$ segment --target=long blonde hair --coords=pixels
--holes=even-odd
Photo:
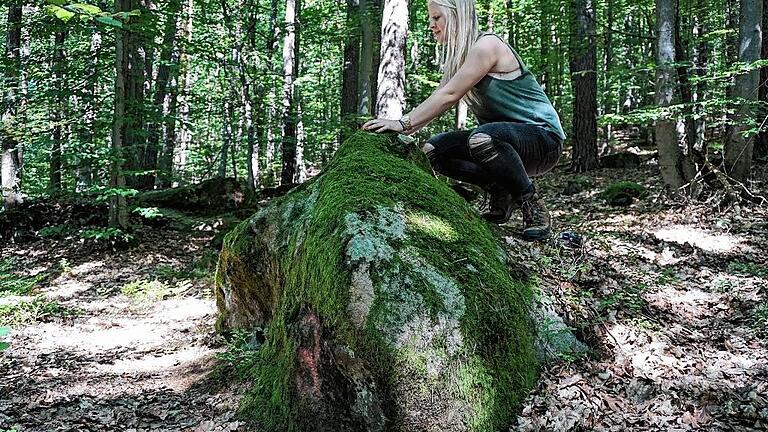
[[[475,8],[474,0],[428,0],[441,9],[447,23],[445,29],[446,39],[440,51],[439,61],[443,69],[443,74],[440,85],[445,85],[456,73],[463,64],[469,51],[479,36],[479,26]],[[470,106],[476,105],[480,101],[472,88],[463,98]]]

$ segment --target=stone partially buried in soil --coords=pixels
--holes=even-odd
[[[255,420],[266,430],[379,431],[391,430],[496,431],[507,427],[536,378],[538,366],[533,316],[542,320],[546,313],[532,313],[534,293],[529,283],[510,279],[503,250],[477,212],[445,184],[435,179],[421,151],[389,137],[359,132],[344,143],[322,174],[274,201],[234,229],[224,241],[217,273],[218,328],[223,331],[235,329],[264,333],[265,342],[247,366],[254,384],[241,413]],[[574,341],[569,333],[554,345],[571,345]]]

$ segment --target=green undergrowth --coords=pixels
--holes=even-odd
[[[35,286],[48,276],[44,272],[34,276],[21,276],[13,272],[18,266],[16,260],[12,258],[0,259],[0,296],[9,295],[26,295],[30,294]]]
[[[295,318],[307,306],[320,315],[324,329],[331,329],[334,338],[350,346],[380,376],[395,376],[397,364],[412,362],[410,369],[424,371],[424,364],[405,347],[393,347],[386,337],[389,324],[403,324],[396,319],[404,311],[391,309],[393,303],[428,310],[432,318],[458,319],[464,339],[461,351],[452,356],[470,358],[461,365],[456,393],[462,395],[472,409],[470,430],[495,431],[507,427],[536,378],[537,368],[533,355],[533,336],[526,309],[533,294],[530,286],[510,279],[501,249],[490,229],[469,205],[445,184],[434,178],[422,153],[384,136],[358,133],[343,144],[322,175],[299,187],[235,228],[225,239],[219,267],[251,253],[250,224],[262,223],[265,218],[278,218],[287,224],[275,242],[280,245],[281,290],[275,313],[265,331],[266,343],[249,359],[248,375],[254,382],[253,390],[246,398],[240,410],[246,416],[257,419],[266,430],[292,430],[299,428],[291,420],[300,414],[291,411],[296,325]],[[350,279],[348,267],[367,264],[380,301],[374,302],[362,331],[350,321],[348,312]],[[398,283],[407,282],[414,292],[401,292]],[[416,256],[402,251],[417,251]]]
[[[46,322],[57,317],[68,317],[76,315],[76,311],[65,307],[54,300],[49,300],[42,296],[38,296],[31,300],[24,301],[14,304],[0,305],[0,326],[16,326],[30,324],[38,322]]]
[[[608,185],[601,194],[602,198],[604,198],[606,202],[611,203],[615,201],[623,196],[640,199],[644,198],[648,195],[648,191],[643,185],[630,181],[617,181]]]

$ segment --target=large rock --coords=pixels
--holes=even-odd
[[[490,230],[474,210],[446,184],[436,180],[420,150],[385,136],[358,133],[345,142],[321,175],[277,199],[237,227],[224,241],[217,273],[218,329],[250,331],[260,346],[249,368],[255,386],[244,404],[243,414],[256,418],[265,431],[499,431],[507,427],[537,376],[537,350],[572,344],[570,334],[553,342],[536,343],[533,318],[554,322],[546,312],[531,312],[534,294],[530,284],[510,279],[504,253]]]

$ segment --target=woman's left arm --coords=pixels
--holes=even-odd
[[[495,66],[498,58],[494,44],[495,38],[481,38],[470,50],[465,61],[456,73],[446,84],[435,91],[424,101],[413,110],[409,114],[412,127],[412,131],[428,123],[452,107],[478,82]],[[398,120],[374,119],[364,124],[363,129],[375,132],[384,132],[388,131],[403,132],[402,126]]]

